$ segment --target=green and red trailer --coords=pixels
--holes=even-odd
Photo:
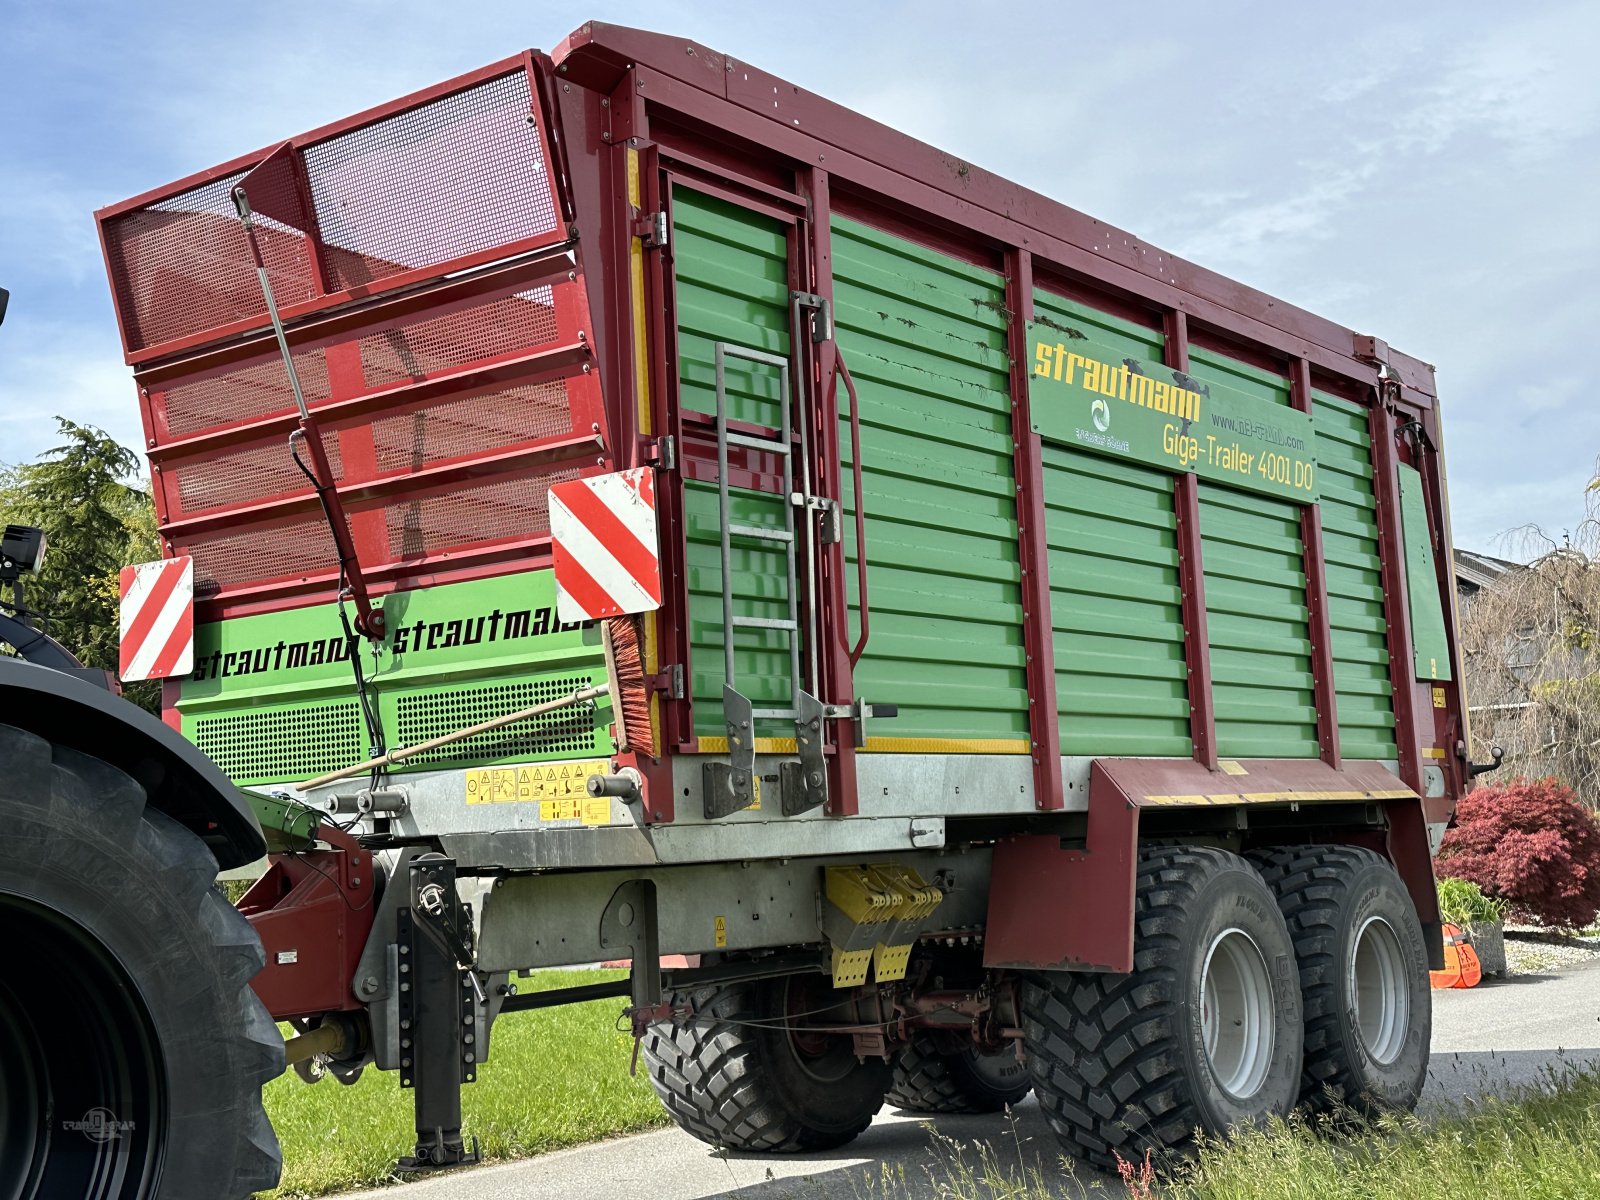
[[[0,663],[9,779],[50,777],[59,798],[109,778],[135,818],[123,845],[79,850],[81,881],[49,891],[0,854],[0,889],[21,913],[78,912],[129,1001],[103,1035],[160,1085],[121,1096],[166,1162],[166,1195],[241,1195],[276,1180],[278,1158],[257,1092],[287,1059],[307,1078],[393,1069],[416,1099],[415,1169],[472,1160],[460,1104],[499,1020],[527,1009],[615,994],[632,1021],[641,1067],[684,1130],[731,1150],[796,1151],[842,1146],[887,1103],[911,1110],[997,1112],[1034,1091],[1067,1150],[1103,1165],[1304,1107],[1410,1108],[1427,1072],[1430,967],[1442,951],[1430,856],[1472,774],[1457,652],[1442,434],[1432,366],[1233,281],[704,45],[593,23],[564,39],[159,187],[96,214],[124,347],[137,387],[163,550],[184,612],[137,623],[142,669],[163,676],[163,729],[77,679]],[[235,916],[175,885],[155,834],[210,847],[209,872],[271,853]],[[93,881],[115,875],[170,936],[157,946],[93,915]],[[633,965],[622,983],[521,992],[523,972],[621,958]],[[176,1011],[153,981],[181,958],[188,936],[197,995]],[[11,788],[0,805],[25,827],[40,795]],[[212,1112],[205,1164],[190,1166],[199,1111]],[[297,1029],[282,1050],[267,1015]]]

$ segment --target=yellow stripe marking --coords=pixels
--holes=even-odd
[[[876,753],[1027,754],[1031,748],[1027,739],[958,739],[895,737],[869,737],[864,752]],[[756,753],[796,753],[796,743],[793,738],[758,738],[754,739]],[[728,753],[728,743],[725,737],[703,737],[697,739],[694,753]]]
[[[1192,794],[1149,795],[1142,798],[1140,804],[1152,806],[1215,805],[1266,803],[1375,800],[1380,799],[1416,799],[1415,794],[1406,789],[1365,791],[1357,790],[1312,790],[1198,795]]]
[[[629,243],[631,317],[638,433],[642,436],[650,436],[652,429],[649,394],[648,345],[643,261],[644,251],[642,239],[634,236]],[[638,151],[630,147],[626,152],[626,165],[628,202],[637,215],[642,197]]]

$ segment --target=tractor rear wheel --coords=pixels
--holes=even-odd
[[[1407,890],[1390,863],[1372,851],[1352,846],[1307,845],[1256,851],[1250,857],[1276,895],[1295,946],[1304,1011],[1305,1047],[1300,1102],[1316,1112],[1348,1108],[1367,1114],[1415,1108],[1426,1079],[1431,1031],[1431,989],[1421,926]]]
[[[686,1132],[710,1145],[743,1151],[770,1152],[823,1151],[843,1146],[860,1134],[882,1107],[892,1071],[881,1059],[857,1059],[850,1036],[807,1031],[805,1021],[829,1004],[831,989],[823,975],[724,985],[673,997],[674,1002],[689,1002],[692,1016],[650,1027],[641,1045],[651,1083],[666,1109]]]
[[[1236,855],[1202,845],[1143,848],[1138,857],[1133,969],[1129,974],[1051,972],[1033,975],[1022,988],[1022,1012],[1025,1047],[1041,1106],[1067,1152],[1107,1169],[1115,1169],[1118,1157],[1136,1163],[1148,1149],[1161,1159],[1188,1149],[1196,1129],[1211,1135],[1291,1113],[1298,1094],[1302,1044],[1300,999],[1290,938],[1273,895],[1250,864]]]
[[[6,945],[0,973],[0,1196],[28,1199],[62,1196],[115,1200],[236,1198],[276,1186],[281,1166],[280,1150],[261,1103],[261,1086],[284,1069],[283,1039],[248,984],[264,962],[260,943],[248,923],[215,888],[216,860],[195,835],[146,803],[145,791],[129,775],[97,759],[0,723],[0,925]]]
[[[1032,1077],[1011,1044],[987,1054],[969,1043],[953,1048],[943,1045],[937,1036],[919,1032],[900,1052],[894,1061],[894,1078],[887,1102],[903,1111],[940,1114],[997,1112],[1021,1102],[1032,1089]]]

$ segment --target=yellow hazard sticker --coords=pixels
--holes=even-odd
[[[586,809],[585,804],[591,800],[587,793],[587,780],[591,775],[607,773],[610,764],[605,760],[582,760],[569,762],[538,764],[516,767],[482,768],[466,772],[465,799],[468,804],[516,802],[539,802],[541,820],[581,820],[590,824],[603,824],[609,817],[609,802],[602,800],[606,815],[598,819],[590,819],[597,810]]]
[[[1444,709],[1447,705],[1445,688],[1436,686],[1431,689],[1433,707],[1437,709]]]
[[[719,915],[714,918],[714,944],[716,948],[725,948],[727,944],[727,924],[725,915]]]

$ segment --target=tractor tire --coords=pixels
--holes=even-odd
[[[938,1114],[970,1114],[997,1113],[1020,1102],[1031,1091],[1033,1082],[1027,1067],[1010,1046],[988,1055],[971,1046],[953,1051],[943,1050],[936,1039],[919,1033],[901,1050],[894,1063],[894,1077],[887,1099],[891,1106],[907,1112]]]
[[[1254,869],[1238,856],[1208,846],[1143,848],[1137,866],[1133,970],[1128,974],[1052,972],[1028,976],[1021,993],[1025,1046],[1041,1106],[1066,1151],[1104,1169],[1115,1169],[1118,1158],[1137,1163],[1148,1150],[1161,1163],[1190,1149],[1196,1129],[1210,1135],[1290,1114],[1297,1097],[1302,1047],[1293,947],[1273,896]]]
[[[1294,942],[1306,1029],[1300,1103],[1313,1111],[1354,1110],[1365,1115],[1415,1108],[1426,1078],[1431,1034],[1431,991],[1423,933],[1407,889],[1389,862],[1370,850],[1350,846],[1308,845],[1257,851],[1249,855],[1276,896]]]
[[[857,1059],[850,1039],[836,1035],[800,1036],[784,1025],[794,1014],[812,1011],[822,993],[801,976],[701,989],[672,999],[692,1005],[692,1016],[650,1027],[641,1045],[650,1080],[663,1105],[684,1131],[713,1146],[739,1151],[784,1153],[829,1150],[845,1145],[863,1132],[881,1108],[892,1077],[887,1062]]]
[[[261,1101],[261,1086],[284,1070],[283,1039],[248,983],[265,961],[256,933],[214,885],[218,864],[198,837],[147,803],[144,790],[131,776],[97,759],[0,723],[0,930],[4,930],[4,967],[0,969],[0,1196],[156,1200],[233,1200],[277,1185],[282,1157]]]

